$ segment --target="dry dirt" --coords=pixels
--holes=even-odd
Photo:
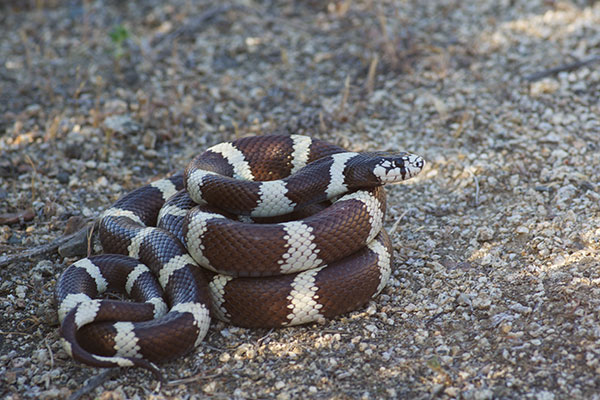
[[[591,1],[452,1],[231,1],[30,1],[0,2],[0,260],[13,260],[0,267],[0,397],[11,399],[90,398],[110,399],[163,398],[404,398],[521,399],[600,398],[600,3]],[[98,215],[125,192],[183,167],[194,154],[225,139],[270,133],[304,133],[358,150],[410,150],[427,158],[427,170],[407,184],[390,187],[386,228],[391,232],[396,252],[392,280],[383,293],[363,309],[320,324],[269,331],[241,329],[214,321],[206,338],[193,354],[161,366],[170,383],[159,387],[145,370],[124,370],[92,380],[103,372],[72,361],[61,348],[52,297],[58,275],[79,256],[60,256],[55,250],[19,259],[9,257],[48,244]]]

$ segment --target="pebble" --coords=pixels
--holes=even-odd
[[[72,238],[66,242],[60,245],[58,249],[58,253],[63,257],[83,257],[87,255],[88,242],[87,231],[85,230],[81,230]]]
[[[69,173],[62,171],[58,173],[56,177],[60,184],[65,184],[69,183],[70,175]]]
[[[478,241],[483,242],[492,240],[494,236],[494,231],[489,227],[482,227],[478,229],[477,233],[477,237]]]
[[[140,131],[140,126],[128,115],[114,115],[109,117],[108,117],[103,121],[103,125],[105,129],[123,134],[128,134]]]

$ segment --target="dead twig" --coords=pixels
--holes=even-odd
[[[181,27],[170,33],[166,34],[161,34],[154,37],[151,42],[151,46],[156,46],[165,40],[170,43],[181,36],[191,36],[196,34],[205,27],[207,22],[213,19],[220,14],[234,10],[248,12],[253,12],[253,10],[247,7],[238,5],[222,5],[211,7],[200,15],[194,18],[187,19]]]
[[[600,55],[597,55],[581,60],[576,61],[572,63],[562,65],[542,71],[529,75],[525,76],[524,79],[530,82],[534,82],[549,76],[557,74],[564,71],[571,71],[593,63],[600,62]]]
[[[220,376],[223,374],[220,372],[216,372],[218,373],[210,374],[199,373],[190,377],[178,379],[167,382],[165,386],[174,386],[182,384],[186,384],[195,382],[203,380],[212,379]]]
[[[470,170],[468,170],[469,175],[470,174],[474,181],[475,187],[474,206],[476,207],[480,205],[480,188],[477,176]]]
[[[112,368],[102,372],[89,380],[84,386],[79,389],[69,396],[68,400],[78,400],[83,396],[89,393],[102,384],[110,379],[117,376],[117,375],[121,368]]]
[[[349,97],[350,93],[350,77],[351,76],[347,75],[344,83],[344,87],[342,93],[342,97],[337,111],[338,117],[339,118],[341,118],[343,113],[344,113],[346,105],[348,102]]]
[[[90,228],[87,233],[87,257],[90,257],[92,253],[92,240],[95,228],[96,228],[96,224],[94,222]],[[87,223],[86,226],[87,228]]]
[[[50,359],[50,368],[54,368],[54,357],[53,352],[46,338],[44,341],[45,346],[48,351],[48,352]]]
[[[17,254],[9,254],[4,256],[0,256],[0,267],[3,267],[12,263],[28,259],[32,257],[51,253],[57,250],[59,246],[67,242],[76,236],[82,231],[88,229],[89,224],[86,224],[86,226],[75,232],[58,238],[47,244],[42,245],[23,251],[22,251]]]
[[[366,82],[365,86],[366,88],[368,96],[372,95],[375,87],[375,80],[377,67],[379,60],[379,56],[376,54],[372,59],[369,66]]]

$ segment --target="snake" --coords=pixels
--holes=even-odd
[[[64,350],[75,360],[96,367],[143,367],[162,380],[157,364],[183,356],[200,344],[208,331],[211,316],[234,325],[250,328],[270,328],[291,326],[323,320],[358,309],[383,290],[391,273],[393,251],[390,238],[382,227],[386,209],[385,184],[401,182],[415,176],[425,167],[423,157],[405,152],[353,152],[322,140],[302,135],[264,135],[246,137],[214,145],[194,158],[184,170],[136,189],[123,196],[100,216],[98,230],[103,252],[77,261],[64,270],[57,282],[55,296]],[[107,297],[112,291],[122,298]]]

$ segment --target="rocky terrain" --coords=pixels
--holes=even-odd
[[[271,398],[400,398],[523,399],[600,399],[600,3],[588,1],[413,1],[189,1],[30,1],[5,1],[0,4],[0,340],[0,397],[9,399],[94,398],[104,399]],[[127,191],[182,168],[197,153],[223,140],[269,133],[314,135],[354,150],[409,150],[427,158],[427,169],[415,179],[389,188],[387,227],[396,248],[392,279],[383,293],[362,309],[324,323],[276,330],[249,330],[214,321],[204,342],[191,355],[161,366],[168,382],[160,386],[146,370],[102,371],[73,362],[61,347],[52,293],[60,272],[86,252],[87,242],[71,247],[66,241]]]

